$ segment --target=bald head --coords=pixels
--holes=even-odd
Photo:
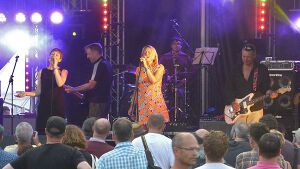
[[[189,145],[190,143],[194,143],[198,144],[196,139],[194,135],[191,133],[186,132],[182,132],[177,134],[173,137],[172,141],[172,145],[173,149],[175,147],[182,147],[186,145]]]
[[[94,135],[107,135],[109,132],[111,128],[110,122],[106,119],[105,118],[101,118],[97,120],[96,120],[93,127],[94,129]]]
[[[209,132],[205,129],[199,129],[194,133],[197,135],[201,138],[203,139],[205,136],[209,134]]]

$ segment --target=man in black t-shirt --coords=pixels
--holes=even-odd
[[[106,118],[109,110],[109,106],[111,101],[111,90],[113,74],[112,67],[109,61],[104,57],[102,47],[100,43],[93,43],[86,46],[85,50],[87,57],[93,65],[92,70],[90,81],[80,86],[72,88],[73,87],[66,88],[66,92],[73,92],[88,91],[87,98],[89,105],[89,117]]]
[[[30,150],[25,153],[17,159],[4,167],[4,169],[76,169],[74,168],[81,169],[91,169],[91,168],[81,153],[77,150],[73,148],[66,145],[61,144],[62,138],[64,136],[66,124],[63,118],[57,116],[53,116],[48,119],[45,131],[47,140],[46,144],[36,148]]]
[[[242,109],[236,99],[241,99],[247,95],[251,93],[255,93],[255,97],[262,95],[265,95],[270,88],[270,79],[268,70],[265,65],[259,63],[256,59],[256,47],[252,44],[246,44],[243,48],[241,52],[242,60],[242,64],[238,64],[234,69],[232,73],[226,82],[225,88],[226,104],[231,104],[232,108],[233,108],[234,112],[238,112]],[[263,111],[259,111],[259,112],[251,114],[251,117],[248,115],[239,119],[240,121],[248,123],[253,123],[258,122],[259,118],[263,116]],[[253,112],[263,109],[263,101],[257,103],[249,109]],[[270,93],[272,98],[277,97],[276,93]]]

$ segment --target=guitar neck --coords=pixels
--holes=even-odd
[[[261,96],[251,100],[251,101],[248,102],[248,105],[254,104],[263,100],[266,98],[271,97],[268,95],[264,95],[262,96]],[[278,93],[278,90],[274,91],[277,93]]]
[[[270,96],[264,95],[262,96],[261,96],[251,100],[252,101],[247,102],[249,106],[250,105],[251,105],[261,101]]]

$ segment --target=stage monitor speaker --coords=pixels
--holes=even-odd
[[[273,70],[269,70],[269,75],[271,79],[271,88],[272,90],[276,90],[282,87],[289,86],[291,87],[291,91],[283,94],[279,94],[278,98],[274,99],[270,99],[270,98],[264,100],[264,105],[266,112],[275,115],[285,116],[291,113],[292,113],[296,106],[294,104],[294,98],[295,94],[298,90],[299,81],[298,83],[299,78],[296,76],[299,76],[296,71],[292,70],[276,70],[278,71]]]
[[[200,119],[199,124],[199,128],[201,129],[205,129],[209,131],[212,130],[218,131],[222,131],[228,135],[230,135],[230,130],[231,132],[232,125],[229,125],[224,122],[226,121],[205,121]]]
[[[32,125],[33,130],[35,130],[35,126],[36,120],[35,116],[18,115],[14,115],[13,122],[13,131],[15,131],[16,126],[21,122],[27,122]],[[12,120],[11,116],[7,115],[4,115],[3,122],[4,131],[4,135],[9,136],[7,135],[11,135],[12,127],[11,122],[12,124]]]

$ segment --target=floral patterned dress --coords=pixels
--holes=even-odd
[[[149,116],[154,113],[159,113],[163,115],[165,122],[169,122],[169,116],[167,107],[165,103],[161,89],[162,87],[162,81],[157,82],[153,84],[150,81],[147,76],[146,70],[143,66],[141,69],[140,76],[139,72],[140,68],[139,66],[136,71],[136,76],[138,76],[139,75],[138,84],[138,114],[139,124],[143,125],[146,124]],[[163,64],[162,66],[161,64],[154,68],[150,68],[153,74],[161,67],[164,69]]]

